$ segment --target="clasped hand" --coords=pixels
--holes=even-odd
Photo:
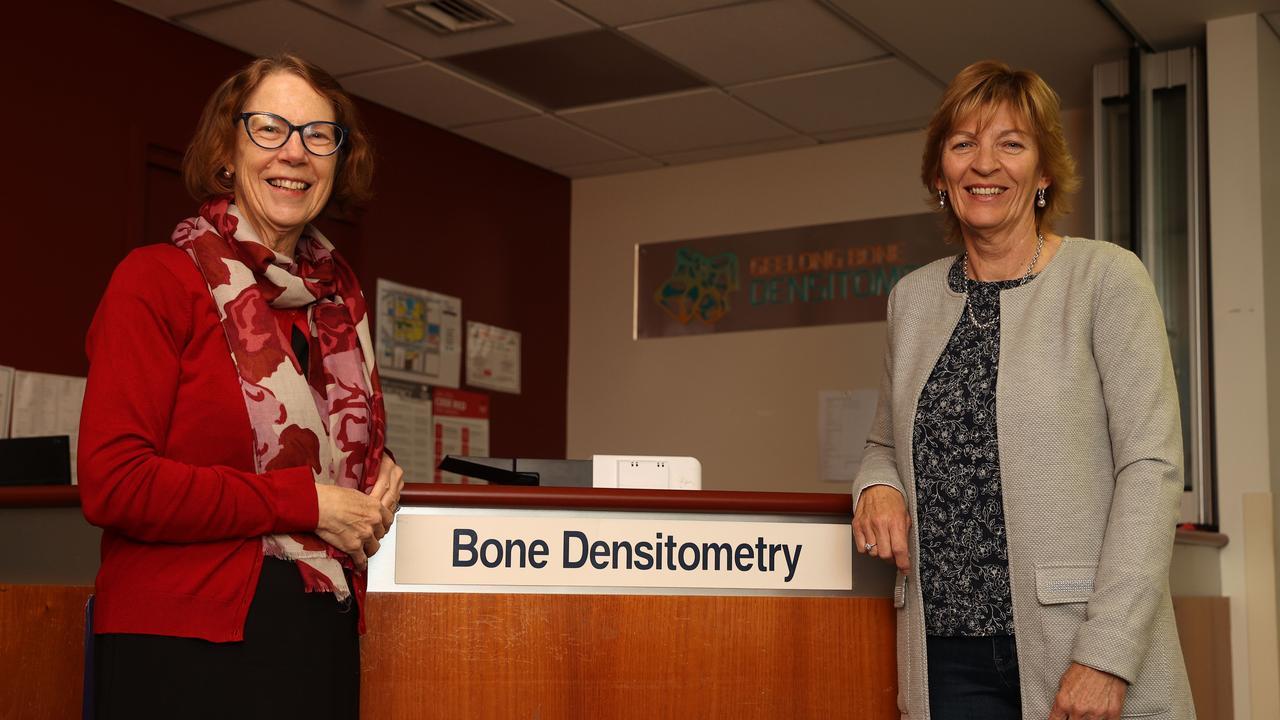
[[[321,539],[349,555],[358,569],[366,569],[368,558],[378,552],[380,541],[391,527],[403,487],[403,470],[388,456],[383,454],[376,483],[366,492],[330,485],[316,485],[319,516],[316,533]]]

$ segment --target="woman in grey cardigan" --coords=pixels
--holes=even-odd
[[[888,300],[888,346],[878,408],[855,487],[854,535],[858,550],[897,563],[899,706],[904,718],[1016,718],[1062,720],[1194,717],[1168,589],[1168,570],[1182,487],[1182,449],[1178,404],[1163,321],[1149,276],[1135,255],[1112,244],[1055,235],[1049,228],[1080,184],[1063,137],[1056,94],[1036,75],[994,61],[970,65],[953,80],[928,128],[922,174],[963,251],[913,272],[898,284]]]

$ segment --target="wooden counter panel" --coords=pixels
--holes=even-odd
[[[80,717],[82,704],[84,607],[92,587],[49,585],[0,585],[0,718],[21,718],[25,720],[62,719]]]
[[[363,645],[362,714],[366,717],[421,718],[709,718],[897,718],[894,651],[894,612],[888,600],[872,598],[822,598],[594,595],[381,594],[369,597],[369,632]]]
[[[362,643],[362,716],[376,718],[614,718],[730,718],[734,720],[843,717],[890,720],[897,717],[893,611],[888,600],[869,598],[826,598],[582,595],[376,594],[368,597],[368,633]],[[0,585],[0,717],[39,720],[80,716],[83,668],[83,609],[90,587]]]
[[[362,705],[364,717],[391,718],[667,718],[815,718],[820,717],[897,718],[893,612],[888,599],[676,596],[456,594],[376,594],[368,597],[369,632],[362,644]],[[0,584],[0,718],[55,719],[79,716],[83,671],[83,608],[91,587]],[[1232,717],[1228,599],[1183,597],[1173,600],[1198,713],[1205,720]]]

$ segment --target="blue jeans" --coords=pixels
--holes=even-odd
[[[1007,635],[984,637],[955,637],[927,636],[930,715],[933,720],[1019,720],[1021,716],[1019,673],[1015,637]]]

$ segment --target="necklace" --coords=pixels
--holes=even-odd
[[[962,273],[966,283],[966,308],[969,319],[973,326],[981,330],[987,330],[995,324],[997,317],[985,323],[980,323],[976,318],[973,312],[971,298],[967,290],[968,280],[967,250],[962,256]],[[1042,233],[1037,232],[1037,243],[1035,252],[1020,282],[1024,283],[1029,279],[1042,251],[1044,243],[1044,238]]]

